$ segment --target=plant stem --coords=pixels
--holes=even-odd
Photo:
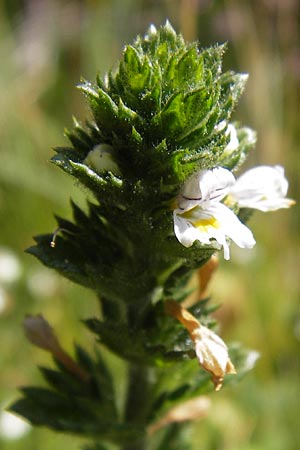
[[[147,400],[149,392],[148,368],[144,366],[132,364],[129,369],[129,374],[127,396],[125,412],[126,421],[129,423],[143,426],[147,410],[148,404]],[[146,450],[146,439],[139,440],[140,441],[127,444],[123,447],[123,450]]]

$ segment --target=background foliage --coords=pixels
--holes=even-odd
[[[3,0],[0,4],[0,96],[1,100],[0,119],[0,340],[0,399],[1,409],[16,398],[16,386],[42,382],[35,365],[48,363],[48,356],[31,347],[24,339],[21,324],[24,314],[42,312],[56,330],[64,346],[71,351],[73,335],[81,345],[93,346],[93,337],[81,327],[77,318],[90,316],[97,305],[89,292],[60,278],[22,251],[32,243],[31,236],[56,227],[52,212],[71,217],[71,209],[67,200],[70,196],[80,203],[82,193],[67,176],[48,164],[52,147],[66,143],[63,133],[63,126],[70,127],[72,114],[81,119],[88,114],[85,101],[75,87],[81,76],[93,80],[97,72],[104,73],[119,57],[125,42],[130,43],[138,33],[144,33],[150,22],[160,26],[168,17],[176,30],[182,32],[186,40],[199,39],[203,46],[228,41],[228,50],[225,56],[225,67],[250,74],[248,85],[240,104],[237,118],[258,131],[258,145],[248,164],[284,164],[290,184],[290,198],[298,198],[300,160],[297,153],[300,141],[298,121],[300,86],[300,53],[299,2],[274,0],[224,0],[220,1],[200,0],[107,0],[97,1]],[[212,396],[213,405],[210,415],[190,429],[196,449],[214,450],[295,450],[299,448],[299,367],[300,313],[298,277],[299,215],[297,206],[289,211],[254,215],[250,222],[257,240],[257,247],[247,254],[234,250],[230,264],[222,263],[212,287],[214,300],[224,304],[217,313],[222,325],[222,336],[228,341],[240,341],[262,354],[255,370],[237,386],[229,387]],[[55,434],[45,429],[34,429],[18,440],[8,440],[3,429],[0,438],[0,450],[76,448],[76,439]],[[107,355],[109,364],[118,376],[123,372],[118,358]],[[120,394],[125,383],[117,383]]]

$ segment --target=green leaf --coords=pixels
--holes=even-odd
[[[91,282],[86,272],[86,268],[79,251],[78,253],[72,244],[58,237],[56,246],[53,249],[50,245],[54,235],[48,234],[37,236],[34,238],[37,244],[36,246],[29,247],[26,252],[35,256],[45,265],[58,271],[60,274],[74,282],[82,285],[86,287],[92,287]]]
[[[40,388],[22,388],[24,397],[13,404],[10,408],[11,411],[24,417],[34,425],[46,426],[55,430],[72,433],[91,438],[100,438],[121,444],[128,442],[133,442],[143,438],[146,435],[144,429],[130,424],[126,424],[115,422],[111,424],[103,411],[103,415],[98,405],[99,410],[93,409],[93,405],[80,399],[76,400],[72,397],[66,397],[56,394],[55,392]]]

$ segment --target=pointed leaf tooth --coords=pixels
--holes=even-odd
[[[178,39],[180,35],[177,35],[177,34],[172,26],[168,20],[167,20],[164,26],[161,27],[159,31],[160,36],[161,40],[164,40],[168,42],[169,45],[170,43],[172,47],[176,44]]]
[[[121,71],[125,72],[123,73],[130,76],[130,74],[140,73],[142,68],[142,64],[143,62],[140,58],[140,56],[136,48],[130,45],[127,45],[123,53],[123,59],[121,62],[120,67],[120,71]]]
[[[116,73],[115,75],[111,69],[107,74],[107,78],[108,90],[112,96],[113,100],[114,98],[114,96],[120,96],[123,90],[123,86],[121,82],[120,83],[119,78]]]
[[[184,108],[182,96],[182,92],[175,92],[169,99],[167,103],[163,109],[160,115],[161,118],[162,128],[167,131],[165,132],[173,136],[177,134],[182,131],[185,125],[184,118],[184,113],[183,108]]]
[[[92,148],[95,144],[95,142],[92,138],[88,133],[78,121],[75,117],[76,116],[73,116],[74,130],[74,134],[76,133],[78,137],[84,145],[85,144],[88,148]]]
[[[50,369],[46,367],[39,367],[39,369],[47,383],[58,392],[67,393],[71,395],[83,395],[88,396],[90,393],[90,387],[88,383],[83,383],[75,377],[71,375],[66,372],[63,373],[56,370]]]
[[[197,46],[191,46],[188,51],[183,54],[178,61],[176,68],[177,81],[178,85],[183,87],[184,85],[188,84],[189,87],[193,87],[191,85],[192,82],[194,86],[197,85],[202,78],[203,60],[199,58]]]
[[[81,154],[86,154],[91,148],[91,143],[87,140],[85,139],[83,140],[80,135],[75,128],[75,130],[70,130],[66,128],[65,127],[64,134],[69,140],[73,146],[73,148]]]
[[[100,130],[95,122],[91,122],[87,120],[86,123],[86,125],[89,131],[92,141],[98,144],[99,143],[103,141],[103,137]]]
[[[102,125],[103,126],[108,129],[112,127],[115,121],[117,114],[118,109],[116,105],[111,98],[103,89],[99,88],[95,89],[90,83],[85,83],[78,86],[78,87],[87,97],[89,101],[96,123],[100,125],[100,130]]]
[[[143,138],[141,134],[138,132],[134,126],[132,126],[131,133],[132,138],[132,142],[134,142],[136,146],[137,145],[141,144],[143,142]]]
[[[107,84],[108,79],[107,74],[104,74],[102,78],[99,73],[96,76],[96,81],[97,85],[100,89],[107,90],[108,86],[108,82]]]
[[[229,118],[235,106],[243,92],[248,78],[248,74],[240,74],[229,71],[221,75],[220,79],[221,89],[220,108],[228,113],[228,118]]]
[[[142,122],[142,118],[133,110],[125,105],[123,102],[122,98],[119,98],[118,113],[118,120],[123,121],[127,124],[133,122],[133,123],[138,122]]]
[[[71,199],[71,204],[73,215],[74,221],[79,225],[84,228],[89,225],[89,219],[85,212]]]
[[[81,91],[90,99],[98,100],[98,90],[92,83],[85,80],[82,80],[82,82],[76,86]]]
[[[67,162],[63,161],[57,157],[51,159],[60,167],[66,172],[70,174],[80,182],[97,196],[100,196],[102,193],[110,191],[111,195],[116,187],[118,190],[122,187],[123,183],[122,179],[109,172],[105,175],[101,176],[84,164],[69,160]]]
[[[205,70],[206,75],[212,74],[213,79],[214,78],[218,77],[221,73],[222,67],[223,53],[224,55],[227,45],[225,44],[221,44],[223,45],[217,45],[206,49],[201,52],[201,56],[203,60],[204,64]]]
[[[98,93],[98,98],[96,103],[92,107],[93,112],[96,122],[99,122],[100,128],[103,123],[105,126],[112,127],[115,122],[118,112],[118,107],[109,95],[103,90],[99,88]]]

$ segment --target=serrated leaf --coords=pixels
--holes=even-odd
[[[69,373],[65,372],[64,373],[45,367],[39,367],[40,370],[44,378],[50,386],[56,390],[65,394],[72,395],[76,396],[77,395],[89,397],[91,394],[91,389],[89,383],[84,383],[73,376]]]
[[[186,86],[192,89],[196,87],[198,83],[202,81],[203,75],[203,60],[199,58],[197,46],[193,45],[187,52],[182,55],[177,64],[176,68],[177,82],[178,86],[183,85],[183,89]]]
[[[53,163],[75,178],[79,180],[83,185],[89,189],[95,194],[99,196],[102,192],[110,190],[111,195],[115,189],[119,190],[122,186],[122,180],[118,177],[109,172],[104,174],[103,177],[90,168],[84,163],[80,161],[75,161],[75,155],[64,150],[58,153],[54,157],[50,158]]]
[[[56,270],[65,277],[81,285],[88,287],[92,287],[91,282],[85,271],[84,262],[82,265],[82,255],[76,252],[75,248],[64,240],[58,237],[55,249],[50,245],[54,235],[46,234],[48,235],[41,235],[34,237],[37,244],[36,246],[29,247],[26,252],[35,256],[45,265]]]
[[[55,393],[55,392],[40,388],[23,388],[24,397],[13,404],[10,408],[11,411],[26,418],[34,425],[44,425],[57,431],[67,432],[93,438],[99,437],[116,443],[123,444],[127,442],[133,442],[144,437],[145,433],[143,428],[134,426],[130,424],[114,423],[109,422],[109,418],[105,417],[105,411],[102,415],[100,410],[93,409],[93,405],[82,400],[74,401],[74,397],[64,397]]]

